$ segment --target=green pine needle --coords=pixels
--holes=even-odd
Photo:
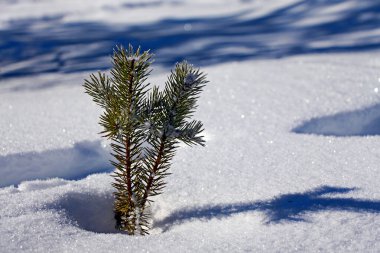
[[[179,142],[189,145],[204,145],[204,140],[201,134],[204,130],[202,122],[191,119],[196,108],[196,103],[203,88],[207,82],[206,77],[202,72],[186,62],[178,63],[169,76],[164,89],[160,91],[156,86],[150,89],[146,81],[151,72],[150,68],[152,55],[147,51],[141,53],[139,48],[135,51],[130,44],[127,50],[121,46],[116,48],[112,57],[113,66],[108,77],[103,73],[91,74],[89,79],[84,82],[85,92],[91,96],[94,102],[103,109],[99,123],[103,128],[101,135],[111,140],[112,155],[114,159],[110,162],[115,168],[113,185],[115,189],[114,195],[115,197],[114,210],[117,228],[126,232],[131,235],[146,235],[150,229],[151,215],[149,211],[149,206],[152,201],[152,197],[161,194],[166,184],[165,180],[169,173],[170,166]]]

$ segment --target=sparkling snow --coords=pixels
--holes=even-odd
[[[0,252],[153,252],[380,252],[380,95],[378,91],[380,63],[380,30],[366,28],[377,23],[380,6],[369,0],[329,1],[229,1],[225,0],[131,1],[110,2],[102,1],[19,0],[0,2],[0,52],[5,52],[0,68],[0,244]],[[152,209],[154,216],[153,228],[149,236],[129,236],[116,230],[112,212],[113,192],[108,142],[97,135],[101,130],[97,123],[100,111],[80,86],[89,74],[108,65],[112,51],[108,42],[123,33],[124,26],[147,29],[134,31],[132,36],[141,42],[145,39],[151,42],[153,33],[159,43],[181,33],[183,42],[167,46],[157,46],[155,70],[149,81],[154,84],[163,84],[168,73],[169,62],[184,55],[208,73],[208,83],[199,101],[196,117],[204,123],[206,147],[181,146],[174,160],[164,193],[156,197]],[[32,44],[24,53],[29,57],[16,54],[8,36],[22,43],[28,36],[20,32],[28,21],[27,32],[37,34],[35,38],[48,41],[51,52]],[[86,27],[90,41],[74,37],[62,42],[65,36],[76,34],[70,30],[75,22]],[[359,14],[350,25],[358,30],[346,31],[342,23],[333,23],[351,11]],[[105,37],[98,30],[103,26],[90,26],[92,22],[117,27]],[[156,32],[154,23],[159,23],[168,28]],[[306,9],[308,2],[316,2],[313,10]],[[318,40],[313,33],[309,41],[308,32],[319,32]],[[278,18],[291,9],[291,15]],[[292,23],[291,17],[297,17],[299,22]],[[200,36],[188,37],[192,32]]]

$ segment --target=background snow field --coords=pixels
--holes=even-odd
[[[264,0],[194,0],[116,1],[0,0],[0,178],[0,252],[255,252],[380,252],[380,81],[380,2],[370,0]],[[100,111],[81,87],[84,78],[99,69],[107,71],[110,66],[110,57],[114,44],[129,42],[151,50],[157,55],[150,83],[163,85],[168,72],[175,62],[184,58],[201,67],[208,75],[209,82],[200,98],[196,118],[204,121],[207,146],[191,148],[182,145],[174,160],[165,193],[156,197],[152,209],[154,215],[153,228],[149,236],[129,236],[115,230],[112,210],[113,192],[108,142],[97,135],[101,130],[97,123]]]

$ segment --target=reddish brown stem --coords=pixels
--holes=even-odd
[[[132,198],[132,189],[131,170],[131,164],[132,166],[131,157],[131,140],[130,136],[126,136],[126,162],[125,167],[127,180],[127,187],[129,202],[131,202]],[[128,109],[129,114],[128,116],[130,117],[132,110],[132,91],[133,85],[132,87],[133,80],[133,76],[134,66],[135,60],[133,59],[131,63],[131,71],[129,81],[129,88],[130,100],[129,111]]]
[[[164,151],[165,144],[164,146],[165,141],[165,137],[164,136],[161,140],[160,148],[159,149],[158,154],[151,172],[149,176],[146,188],[143,196],[142,203],[142,211],[144,210],[146,201],[147,201],[148,195],[150,191],[153,184],[153,182],[154,176],[157,171],[159,165],[160,165]]]
[[[125,165],[127,181],[127,188],[129,201],[131,201],[132,197],[132,191],[131,174],[131,167],[130,150],[130,139],[128,138],[126,142],[126,165]]]

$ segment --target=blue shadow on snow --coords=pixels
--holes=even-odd
[[[376,49],[380,48],[380,35],[374,31],[380,26],[380,1],[356,1],[354,7],[343,10],[334,16],[322,22],[310,23],[309,18],[322,17],[328,8],[344,4],[345,0],[301,0],[257,17],[244,17],[255,11],[250,9],[230,15],[205,17],[166,19],[151,23],[136,25],[113,25],[97,22],[78,22],[66,23],[62,21],[63,16],[56,16],[13,21],[8,28],[0,30],[0,49],[1,53],[0,78],[8,78],[53,72],[68,73],[82,71],[104,70],[110,67],[109,57],[115,44],[125,44],[141,45],[143,49],[151,49],[157,55],[156,64],[170,68],[175,62],[186,59],[197,65],[203,65],[262,58],[276,58],[304,54],[338,52],[351,52]],[[152,1],[149,6],[161,5],[161,1]],[[125,8],[143,7],[126,5]]]
[[[253,212],[257,211],[262,212],[266,215],[266,223],[269,224],[285,222],[294,222],[307,221],[305,216],[309,213],[328,211],[364,212],[380,214],[380,201],[361,199],[324,196],[325,195],[344,194],[358,189],[350,188],[327,186],[322,186],[306,192],[300,193],[294,193],[281,195],[271,200],[242,203],[212,205],[186,208],[175,211],[165,218],[154,223],[154,227],[162,228],[164,232],[169,230],[174,226],[189,221],[198,219],[203,220],[226,218],[236,214]]]
[[[21,183],[22,181],[39,179],[58,178],[73,180],[78,180],[84,178],[89,175],[94,173],[111,172],[113,169],[109,162],[110,156],[105,148],[104,149],[99,141],[84,141],[75,144],[72,148],[59,149],[40,152],[33,152],[14,154],[4,156],[0,156],[0,187],[3,187]]]
[[[375,136],[380,135],[380,103],[372,106],[365,108],[353,111],[343,112],[332,115],[315,118],[311,119],[292,129],[292,132],[300,134],[311,134],[329,136],[345,137],[354,136]]]
[[[47,206],[47,208],[59,211],[59,212],[64,211],[66,217],[78,227],[84,230],[99,233],[116,233],[127,234],[124,232],[116,229],[115,226],[116,222],[114,218],[113,208],[114,198],[113,193],[91,192],[68,192],[57,201]]]

